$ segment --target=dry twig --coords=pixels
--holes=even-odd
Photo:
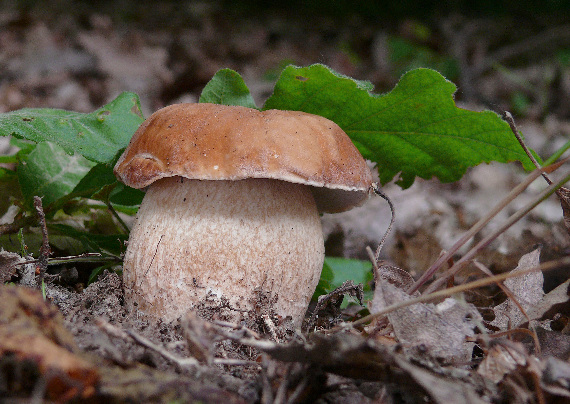
[[[136,343],[146,348],[153,350],[169,361],[181,368],[196,368],[201,369],[206,368],[196,359],[191,357],[187,358],[183,358],[171,353],[162,347],[156,344],[144,337],[131,330],[124,330],[114,326],[102,319],[98,319],[95,324],[104,332],[111,336],[127,340],[131,339]],[[212,362],[214,364],[220,365],[247,366],[260,366],[257,362],[245,360],[226,358],[214,358]]]
[[[42,243],[40,248],[37,268],[39,272],[39,280],[38,284],[41,286],[43,283],[44,277],[47,270],[48,264],[48,259],[51,252],[48,235],[45,214],[43,210],[42,201],[40,197],[34,195],[34,206],[38,216],[40,226],[42,233]]]

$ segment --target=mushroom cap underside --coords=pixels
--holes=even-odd
[[[129,145],[115,166],[114,172],[122,182],[133,188],[144,188],[160,178],[179,176],[192,179],[207,180],[238,180],[250,178],[268,178],[309,185],[320,212],[338,212],[347,210],[362,203],[368,197],[372,179],[368,165],[350,139],[340,127],[326,118],[302,112],[275,110],[260,111],[246,107],[200,103],[196,104],[177,104],[166,107],[152,114],[134,134]]]

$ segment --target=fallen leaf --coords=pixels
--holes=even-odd
[[[508,288],[512,295],[526,312],[528,310],[542,300],[544,296],[543,285],[544,278],[542,272],[537,271],[521,276],[515,276],[504,281],[504,286]],[[497,327],[501,330],[505,330],[516,327],[526,320],[525,314],[520,309],[518,305],[510,297],[506,301],[494,307],[495,318],[490,325]],[[521,257],[517,266],[511,273],[513,274],[530,268],[537,267],[540,263],[540,248],[539,248]]]
[[[78,349],[75,345],[73,337],[63,326],[63,317],[56,307],[44,301],[39,291],[21,287],[0,285],[0,361],[4,363],[0,370],[0,379],[12,381],[5,393],[18,395],[18,386],[27,386],[35,389],[43,384],[46,399],[60,402],[88,398],[94,394],[99,375],[95,367],[77,355]],[[18,373],[21,368],[33,369],[30,373]]]
[[[505,375],[515,370],[519,366],[526,366],[527,360],[527,352],[522,344],[510,341],[501,341],[493,344],[489,349],[485,357],[477,369],[477,373],[489,379],[494,383],[499,383]]]
[[[0,283],[5,283],[9,281],[13,275],[17,274],[17,264],[25,260],[18,254],[2,250],[0,253]]]
[[[570,315],[570,278],[568,280],[554,289],[544,296],[542,300],[528,310],[527,313],[531,320],[539,320],[547,318],[552,318],[553,315],[557,313],[562,313],[566,315]],[[527,323],[521,325],[523,326]]]
[[[397,364],[411,376],[429,395],[434,403],[444,404],[453,403],[464,403],[477,404],[488,403],[490,400],[480,397],[475,385],[466,382],[462,380],[453,379],[448,377],[442,376],[413,364],[408,361],[404,361],[397,357]]]
[[[481,316],[473,305],[452,298],[448,298],[439,304],[421,303],[395,310],[387,315],[389,321],[398,340],[409,353],[414,352],[422,356],[426,354],[431,357],[437,358],[446,363],[460,362],[465,363],[471,360],[474,343],[465,341],[467,337],[475,337],[474,329]],[[376,288],[370,310],[372,314],[390,305],[407,300],[411,298],[405,291],[386,279],[395,277],[396,272],[392,271],[389,276],[376,277]],[[402,273],[397,271],[400,285],[404,286],[409,283],[402,279]]]

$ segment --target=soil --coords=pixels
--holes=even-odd
[[[304,329],[296,329],[272,311],[272,296],[259,290],[255,310],[244,314],[241,322],[227,323],[223,307],[204,306],[170,324],[125,310],[121,273],[105,272],[87,286],[91,267],[61,268],[48,276],[44,299],[38,287],[35,264],[23,264],[18,257],[3,254],[0,260],[0,279],[16,284],[0,287],[0,402],[48,401],[127,402],[332,403],[467,402],[563,402],[570,399],[570,345],[568,263],[545,273],[538,296],[516,295],[519,301],[536,298],[526,309],[534,322],[518,324],[525,331],[512,332],[491,323],[499,312],[494,310],[509,297],[496,285],[466,292],[462,298],[439,300],[356,328],[348,325],[366,314],[368,309],[357,304],[344,308],[333,293],[311,318],[315,303],[309,308]],[[344,74],[373,82],[377,93],[390,91],[404,70],[421,63],[442,69],[452,60],[457,68],[447,70],[458,85],[457,104],[472,110],[490,108],[498,112],[518,108],[517,122],[532,149],[547,157],[565,143],[570,132],[570,70],[563,57],[568,48],[567,21],[561,16],[524,15],[517,21],[510,15],[476,16],[426,14],[425,19],[404,16],[376,21],[360,13],[299,16],[292,8],[237,6],[230,9],[226,2],[161,2],[151,11],[131,1],[105,3],[99,9],[87,2],[57,2],[49,9],[32,2],[5,5],[0,12],[0,112],[35,106],[90,112],[125,90],[139,93],[145,116],[166,104],[197,101],[202,87],[219,68],[229,67],[241,73],[259,106],[269,94],[284,60],[300,65],[323,63]],[[472,168],[462,180],[453,184],[419,180],[407,191],[388,183],[383,189],[396,206],[396,226],[381,254],[387,265],[405,269],[410,278],[393,269],[390,276],[378,269],[372,306],[382,297],[384,306],[402,297],[397,285],[416,280],[432,262],[527,175],[518,166],[493,164]],[[540,246],[540,263],[568,257],[570,236],[565,226],[559,201],[552,196],[486,248],[476,259],[493,273],[505,273],[521,266],[519,259]],[[327,254],[368,260],[366,246],[378,243],[388,225],[391,212],[380,197],[349,213],[323,216]],[[497,218],[499,223],[545,188],[534,184]],[[406,40],[421,57],[393,58],[396,39]],[[458,285],[482,276],[474,266],[454,279]],[[491,68],[496,60],[508,69]],[[479,237],[483,237],[497,225],[491,224]],[[434,354],[443,348],[448,355]]]

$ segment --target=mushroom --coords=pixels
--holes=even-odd
[[[233,320],[239,319],[239,314],[255,307],[256,293],[268,292],[273,299],[275,312],[282,317],[291,316],[294,326],[300,324],[319,280],[324,258],[324,244],[319,213],[344,211],[363,203],[368,196],[372,181],[370,169],[347,135],[333,122],[322,117],[301,112],[276,110],[260,111],[244,107],[207,104],[176,104],[164,108],[151,115],[136,132],[113,170],[120,181],[133,188],[148,188],[133,225],[124,259],[123,273],[127,308],[140,310],[152,316],[172,321],[198,305],[221,301],[234,310]]]

